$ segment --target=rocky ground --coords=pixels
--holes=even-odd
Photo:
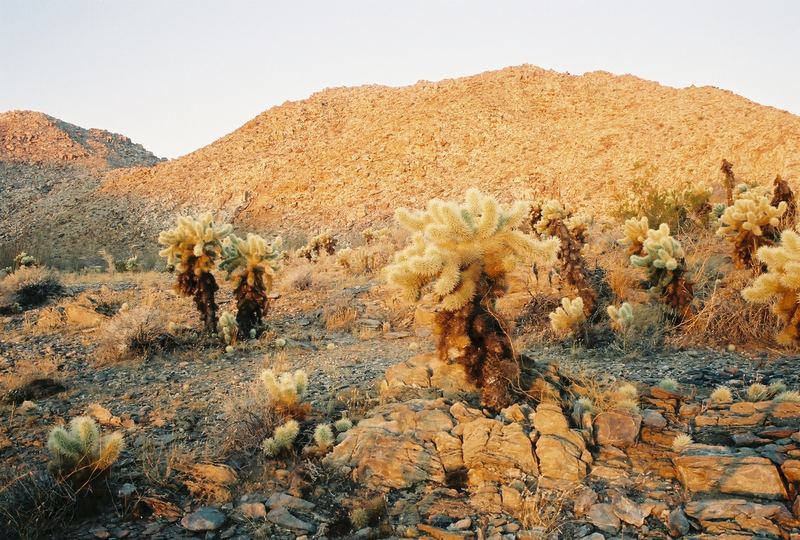
[[[424,327],[405,326],[372,280],[341,281],[327,299],[316,290],[279,292],[273,300],[266,333],[226,354],[218,343],[187,332],[174,348],[141,359],[109,364],[98,363],[96,337],[117,305],[96,299],[142,299],[149,289],[168,289],[170,276],[159,276],[148,282],[124,273],[111,280],[79,279],[69,284],[72,297],[59,304],[3,318],[0,345],[0,373],[8,375],[42,359],[52,359],[52,376],[64,387],[52,395],[30,396],[5,406],[0,428],[0,460],[6,482],[34,470],[43,470],[47,462],[46,438],[52,426],[84,413],[94,417],[108,430],[123,430],[127,445],[108,482],[112,496],[91,512],[59,526],[53,538],[268,538],[399,537],[448,539],[471,538],[793,538],[800,533],[800,404],[742,401],[747,384],[780,379],[797,388],[799,374],[791,357],[771,358],[710,350],[665,350],[643,353],[625,352],[615,346],[589,349],[536,344],[525,349],[528,398],[497,414],[479,408],[475,390],[456,366],[442,365],[431,354],[433,344]],[[308,371],[312,422],[331,421],[344,409],[357,423],[326,456],[297,454],[271,461],[231,436],[237,405],[252,392],[263,367]],[[575,398],[624,380],[634,382],[640,391],[638,412],[609,404],[591,413],[575,406]],[[333,300],[356,311],[347,329],[331,329],[329,310]],[[706,397],[720,383],[734,389],[734,403],[713,405]],[[359,530],[350,525],[354,508],[369,508],[370,520]],[[192,320],[190,301],[174,299],[175,315]],[[695,440],[680,451],[672,450],[673,439],[684,432]],[[666,375],[681,383],[674,393],[655,386]],[[230,302],[230,291],[223,291],[221,305]]]

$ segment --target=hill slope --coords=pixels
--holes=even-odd
[[[373,86],[324,90],[303,101],[288,103],[266,111],[231,134],[183,158],[145,169],[119,171],[109,176],[101,191],[107,195],[126,194],[172,212],[202,208],[220,211],[227,218],[254,228],[309,230],[320,225],[345,229],[388,218],[396,205],[420,206],[432,196],[459,196],[469,184],[508,197],[526,192],[553,194],[601,208],[616,198],[615,188],[645,172],[666,186],[719,178],[719,161],[724,157],[733,162],[739,177],[766,182],[781,172],[792,181],[800,171],[800,118],[712,87],[675,89],[629,76],[615,76],[601,71],[576,77],[524,65],[437,83],[423,82],[404,88]]]
[[[114,168],[153,165],[159,162],[159,158],[124,136],[97,129],[84,129],[38,112],[24,111],[12,111],[0,114],[0,192],[2,196],[0,207],[0,246],[4,247],[2,255],[6,258],[16,250],[23,249],[50,253],[61,250],[55,244],[62,241],[64,230],[80,231],[80,235],[74,234],[71,243],[62,244],[66,253],[82,243],[81,237],[90,237],[97,234],[86,227],[87,200],[91,200],[106,173]]]

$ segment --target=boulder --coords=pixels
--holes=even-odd
[[[599,413],[594,420],[594,432],[596,443],[601,446],[607,445],[622,448],[633,446],[637,441],[642,421],[642,417],[638,414],[634,414],[624,411],[616,411],[612,410]]]

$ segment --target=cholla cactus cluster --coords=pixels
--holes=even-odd
[[[730,388],[726,386],[718,386],[713,391],[710,396],[710,400],[712,403],[719,404],[731,403],[733,400],[733,396],[732,392]]]
[[[223,243],[223,260],[220,264],[220,268],[227,272],[227,277],[232,280],[235,286],[234,295],[237,302],[237,313],[236,320],[241,331],[246,337],[254,334],[262,323],[268,302],[267,294],[272,287],[274,277],[278,266],[277,261],[281,254],[282,239],[278,237],[270,245],[261,236],[249,233],[244,240],[232,234]]]
[[[158,253],[166,258],[169,265],[174,265],[178,272],[177,291],[184,295],[193,297],[196,305],[202,316],[206,331],[213,333],[217,325],[217,307],[214,297],[218,287],[212,272],[222,251],[222,242],[232,231],[232,226],[228,224],[215,224],[209,212],[198,220],[188,217],[178,217],[176,228],[159,233],[158,242],[166,247]]]
[[[520,262],[531,262],[536,259],[550,261],[554,259],[558,244],[557,240],[538,241],[518,229],[528,214],[529,204],[519,201],[508,207],[501,206],[496,199],[472,189],[467,192],[465,202],[460,203],[431,200],[425,211],[415,212],[400,209],[395,213],[399,224],[411,233],[410,245],[395,255],[393,263],[387,269],[388,281],[399,288],[407,299],[416,300],[425,292],[430,291],[439,308],[434,323],[438,338],[437,349],[442,360],[459,362],[465,366],[470,377],[483,389],[484,405],[503,408],[512,401],[508,381],[513,380],[518,372],[508,333],[495,313],[494,302],[505,290],[506,276]]]
[[[626,302],[619,307],[611,305],[607,307],[607,312],[612,322],[612,327],[618,332],[624,332],[632,326],[634,318],[633,308],[631,304]]]
[[[618,243],[628,247],[628,256],[635,255],[639,256],[644,255],[644,243],[648,236],[649,228],[648,217],[643,217],[639,218],[631,218],[625,221],[623,225],[623,231],[624,237]]]
[[[90,487],[91,482],[107,472],[118,458],[123,446],[123,433],[117,432],[107,435],[102,435],[95,421],[91,417],[81,416],[73,419],[67,429],[56,427],[50,433],[47,444],[50,455],[49,468],[56,478],[67,480],[78,489]]]
[[[673,451],[679,453],[681,452],[694,443],[694,441],[690,435],[683,433],[676,436],[673,440],[672,447]]]
[[[36,267],[40,266],[39,261],[33,256],[23,251],[18,254],[14,259],[14,269]]]
[[[268,457],[276,457],[288,451],[292,448],[300,430],[297,420],[290,420],[275,429],[272,437],[264,439],[261,446],[263,453]]]
[[[271,369],[267,369],[261,372],[261,380],[272,404],[280,412],[292,416],[302,416],[306,408],[302,402],[306,394],[308,386],[308,377],[305,371],[301,369],[291,372],[285,372],[278,375]]]
[[[338,433],[342,433],[350,430],[353,426],[353,422],[347,417],[344,416],[338,420],[334,423],[334,427]]]
[[[367,245],[368,245],[376,241],[380,241],[388,239],[391,237],[391,230],[385,227],[378,229],[368,228],[364,229],[361,233],[364,240]]]
[[[759,303],[772,303],[772,309],[784,326],[777,336],[778,343],[789,344],[800,340],[800,260],[800,235],[792,230],[787,230],[782,233],[780,246],[762,247],[757,251],[757,260],[766,265],[767,271],[755,279],[753,283],[742,291],[742,295],[748,302]]]
[[[316,445],[319,450],[326,451],[330,449],[335,443],[335,438],[332,430],[330,424],[320,424],[316,426],[313,437]]]
[[[734,256],[738,264],[752,268],[756,263],[754,256],[758,248],[767,245],[773,245],[779,235],[778,228],[781,222],[781,217],[787,212],[788,206],[786,202],[782,201],[773,206],[767,193],[760,193],[755,190],[748,190],[738,196],[732,205],[726,208],[719,220],[720,225],[717,231],[717,235],[727,237],[734,246]]]
[[[226,345],[235,345],[240,330],[235,317],[230,312],[224,311],[220,317],[218,325],[220,334],[223,340]]]
[[[561,301],[561,306],[549,314],[551,326],[554,332],[561,336],[568,336],[577,332],[586,321],[583,299],[579,296],[571,300],[565,297]]]
[[[581,253],[582,249],[586,242],[586,233],[590,220],[585,216],[577,213],[557,200],[552,199],[539,206],[538,211],[532,213],[532,219],[537,219],[532,224],[533,229],[540,234],[552,236],[558,239],[560,243],[558,258],[560,262],[559,274],[564,281],[574,288],[583,300],[583,308],[587,317],[594,312],[597,298],[597,292],[591,282],[589,271]]]
[[[685,279],[686,269],[685,254],[679,242],[671,236],[669,227],[662,223],[657,230],[650,229],[645,240],[642,245],[643,255],[630,255],[631,264],[645,269],[648,275],[647,284],[650,289],[663,299],[672,311],[673,316],[679,319],[685,319],[691,312],[691,304],[693,297],[693,291],[692,284]]]
[[[323,252],[329,255],[334,255],[336,248],[337,240],[333,235],[331,231],[324,231],[313,237],[306,245],[301,247],[295,252],[296,256],[307,259],[310,261],[316,261]]]

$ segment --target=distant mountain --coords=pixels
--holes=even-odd
[[[719,180],[722,157],[732,162],[739,178],[767,183],[780,173],[795,187],[800,170],[800,117],[747,100],[728,91],[710,87],[675,89],[633,77],[597,72],[574,76],[523,65],[463,78],[417,84],[399,88],[376,86],[327,89],[305,100],[274,107],[210,145],[173,161],[110,171],[95,191],[76,203],[61,237],[64,244],[84,246],[85,224],[92,223],[107,231],[107,245],[122,250],[155,250],[156,233],[178,213],[211,210],[245,230],[264,232],[309,232],[322,226],[345,232],[389,220],[396,206],[422,207],[430,197],[459,197],[468,186],[476,186],[505,198],[555,195],[603,214],[643,180],[669,187]]]

